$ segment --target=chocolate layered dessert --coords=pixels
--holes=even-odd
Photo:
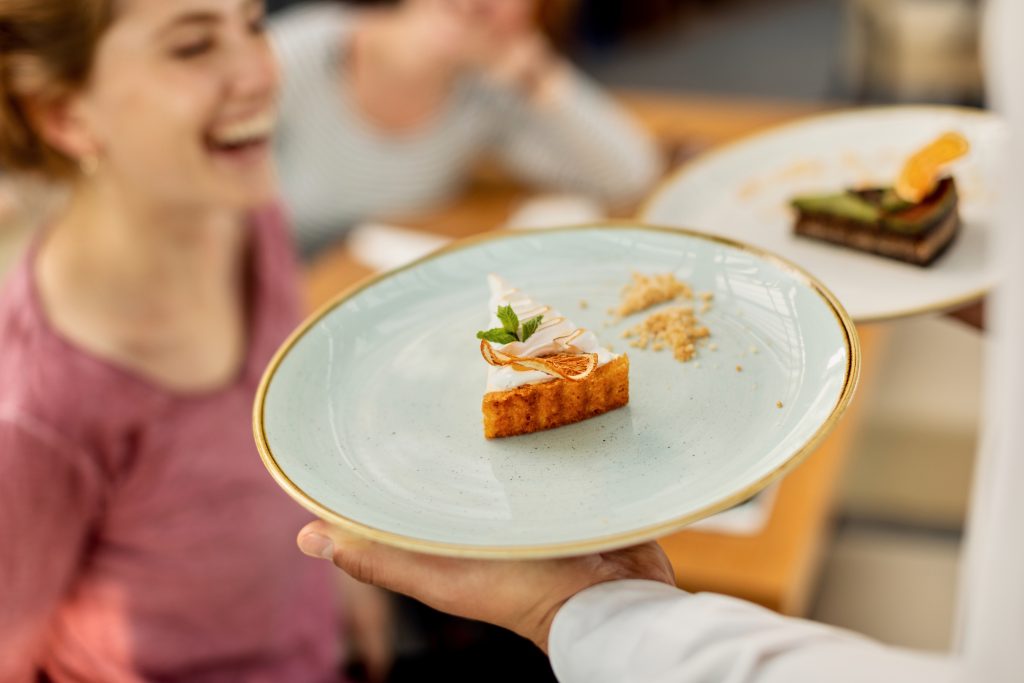
[[[948,176],[938,180],[931,192],[918,202],[905,201],[891,188],[850,190],[842,193],[799,197],[790,201],[797,214],[794,230],[797,234],[922,266],[930,265],[953,243],[960,230],[957,189],[953,178]]]

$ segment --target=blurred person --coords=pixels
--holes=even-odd
[[[889,647],[845,630],[779,615],[740,600],[713,594],[688,594],[677,589],[666,557],[656,544],[585,557],[537,562],[468,561],[418,555],[362,540],[323,522],[314,522],[299,533],[299,546],[308,554],[329,559],[356,578],[408,594],[444,610],[504,626],[528,638],[550,654],[554,671],[562,682],[682,682],[785,683],[891,681],[908,683],[1020,681],[1024,666],[1024,539],[1024,499],[1017,490],[1024,479],[1024,425],[1018,417],[1024,402],[1024,360],[1019,351],[1024,332],[1024,237],[1018,224],[1024,211],[1024,196],[1017,190],[1024,179],[1024,89],[1018,76],[1024,45],[1015,34],[1024,21],[1024,3],[993,0],[988,9],[989,86],[1011,126],[995,250],[1004,280],[994,296],[992,336],[987,363],[985,414],[966,542],[957,645],[950,653],[927,653]]]
[[[660,160],[653,142],[599,89],[564,60],[555,55],[534,23],[538,0],[405,0],[382,7],[359,9],[332,2],[319,2],[285,11],[271,20],[271,34],[283,71],[282,121],[275,145],[282,185],[304,253],[313,253],[361,222],[429,208],[457,193],[482,155],[492,155],[517,178],[548,189],[582,193],[613,206],[636,201],[660,174]]]
[[[258,461],[251,438],[251,398],[272,352],[300,318],[289,232],[276,205],[269,143],[279,76],[262,28],[263,10],[258,0],[0,0],[0,165],[14,173],[42,176],[67,186],[68,198],[58,215],[46,221],[0,296],[0,682],[262,681],[319,682],[337,680],[339,635],[331,572],[287,551],[296,527],[308,517],[285,497]]]

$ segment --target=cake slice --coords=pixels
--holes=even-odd
[[[484,434],[488,438],[513,436],[557,427],[591,418],[627,404],[629,399],[628,374],[629,363],[626,355],[617,355],[601,346],[593,332],[578,327],[551,307],[537,303],[495,275],[488,277],[491,293],[489,309],[493,317],[491,329],[479,332],[481,353],[488,364],[487,389],[483,399]]]
[[[953,177],[944,177],[927,197],[917,203],[907,203],[899,199],[891,188],[852,190],[840,194],[798,197],[791,204],[797,213],[794,233],[921,266],[931,265],[953,242],[961,229],[956,185]]]
[[[967,153],[969,147],[965,138],[954,131],[942,135],[913,154],[907,161],[893,187],[848,190],[835,194],[806,196],[793,199],[790,203],[796,212],[795,233],[801,235],[888,257],[921,266],[930,265],[953,243],[961,228],[958,206],[959,202],[956,184],[952,177],[939,175],[943,166]]]

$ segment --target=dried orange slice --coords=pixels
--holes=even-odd
[[[918,203],[934,190],[937,183],[939,170],[944,165],[965,155],[969,149],[968,141],[958,132],[947,132],[916,152],[907,160],[897,181],[896,194],[906,202]]]
[[[480,349],[485,361],[492,365],[499,366],[511,365],[515,370],[537,370],[553,376],[572,381],[579,381],[585,379],[596,369],[598,360],[596,353],[584,354],[563,353],[542,357],[524,357],[507,354],[497,350],[486,340],[481,340]]]

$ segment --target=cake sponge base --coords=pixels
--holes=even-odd
[[[483,400],[484,433],[487,438],[514,436],[558,427],[591,418],[627,404],[629,400],[628,357],[621,355],[595,370],[589,377],[579,381],[557,379],[537,384],[529,384],[505,391],[485,393]]]

